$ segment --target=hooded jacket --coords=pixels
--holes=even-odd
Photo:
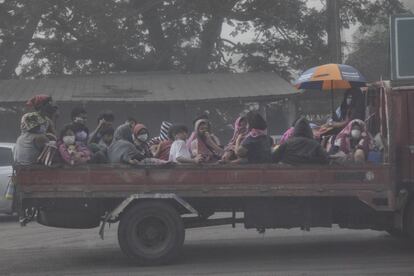
[[[140,153],[136,147],[132,142],[132,132],[129,125],[125,124],[117,128],[116,137],[110,146],[109,146],[107,151],[108,159],[110,163],[124,163],[128,164],[131,159],[139,160],[143,159]]]
[[[280,162],[293,165],[310,164],[328,164],[328,156],[320,144],[313,138],[313,134],[308,122],[305,118],[301,118],[296,122],[294,131],[293,133],[293,137],[288,140],[277,149],[272,155],[272,161],[277,163]]]

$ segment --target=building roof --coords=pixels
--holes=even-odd
[[[279,96],[287,96],[297,94],[296,90],[291,84],[274,73],[221,73],[187,74],[164,72],[126,73],[95,75],[71,75],[41,79],[19,80],[0,80],[0,103],[24,102],[34,95],[39,94],[47,94],[52,96],[55,101],[61,102],[84,101],[111,101],[148,102],[196,101],[233,99],[264,98],[275,98]]]

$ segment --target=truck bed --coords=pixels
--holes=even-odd
[[[262,165],[181,165],[134,167],[119,165],[94,165],[74,167],[50,168],[38,166],[16,168],[16,174],[15,179],[22,199],[35,198],[124,198],[132,194],[141,193],[173,193],[183,198],[252,197],[356,197],[376,210],[393,210],[395,206],[395,184],[393,180],[391,166],[386,164],[380,165],[316,166],[306,166],[296,167],[272,164]]]

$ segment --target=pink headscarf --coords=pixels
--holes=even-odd
[[[294,127],[290,127],[282,136],[280,140],[279,145],[281,145],[286,142],[289,138],[293,137],[295,128]]]
[[[234,133],[232,138],[226,147],[226,150],[230,150],[231,149],[235,146],[237,139],[239,136],[240,135],[244,136],[244,139],[248,133],[248,131],[246,127],[242,128],[240,125],[241,121],[246,119],[243,117],[238,117],[235,122],[234,127]]]
[[[195,124],[194,136],[192,135],[189,140],[191,141],[189,145],[190,145],[189,149],[191,150],[191,143],[194,141],[198,142],[197,143],[197,154],[203,155],[207,160],[208,161],[213,161],[218,160],[219,155],[212,150],[207,144],[205,141],[198,136],[198,130],[201,124],[204,123],[208,124],[210,127],[210,124],[208,120],[204,119],[199,119]],[[191,140],[192,136],[194,138]]]
[[[362,148],[367,156],[368,153],[370,149],[372,141],[371,135],[366,131],[366,125],[363,121],[358,119],[353,119],[355,120],[350,121],[347,125],[337,136],[335,140],[335,145],[338,145],[340,150],[344,152],[346,154],[350,153],[352,151],[351,142],[351,135],[352,127],[354,124],[358,124],[361,128],[361,130]]]
[[[194,130],[191,134],[189,139],[187,140],[186,145],[188,149],[191,149],[191,144],[197,137],[198,129],[201,123],[207,123],[209,126],[210,124],[209,120],[205,119],[200,119],[196,121],[194,125]]]
[[[267,130],[255,129],[254,128],[249,131],[248,136],[255,138],[262,136],[267,135]]]

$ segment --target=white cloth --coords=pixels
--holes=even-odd
[[[191,157],[190,153],[186,145],[186,142],[182,140],[175,140],[171,146],[169,158],[169,161],[177,163],[177,158],[184,158],[189,160]]]

